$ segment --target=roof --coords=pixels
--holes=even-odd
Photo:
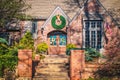
[[[54,10],[56,7],[56,6],[60,6],[69,17],[71,18],[75,15],[78,10],[79,12],[79,8],[74,1],[73,3],[73,0],[26,0],[27,3],[31,5],[31,9],[27,10],[26,13],[26,14],[30,15],[34,17],[42,18],[46,18],[47,19]]]
[[[77,5],[78,4],[74,1],[78,1],[76,0],[26,0],[27,3],[31,5],[31,9],[27,10],[25,13],[34,17],[34,18],[43,19],[47,19],[54,10],[56,7],[56,6],[60,6],[68,17],[70,17],[70,19],[72,19],[80,9]],[[120,7],[119,2],[120,4],[120,0],[99,0],[101,3],[106,9],[106,10],[110,8],[117,9]]]

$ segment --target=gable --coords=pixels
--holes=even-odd
[[[66,21],[66,24],[67,26],[70,19],[69,18],[59,6],[57,7],[56,7],[54,11],[53,11],[49,17],[42,26],[41,28],[43,28],[47,27],[48,24],[51,25],[51,21],[54,16],[59,15],[60,15],[64,17]]]
[[[86,0],[86,2],[84,3],[84,6],[80,9],[78,13],[76,13],[76,14],[71,21],[69,25],[71,26],[69,27],[69,31],[72,31],[69,34],[71,36],[70,40],[78,41],[73,38],[76,37],[77,33],[79,33],[79,35],[82,35],[78,37],[80,38],[82,36],[82,40],[81,43],[82,43],[82,41],[84,42],[85,41],[85,36],[84,35],[86,35],[87,33],[85,33],[85,29],[88,30],[88,28],[85,28],[87,24],[88,21],[88,27],[91,28],[91,24],[93,26],[95,25],[96,28],[94,28],[95,31],[97,31],[99,29],[101,32],[104,32],[104,34],[110,40],[110,39],[113,39],[111,37],[112,37],[119,32],[117,31],[118,29],[117,26],[112,16],[108,13],[106,9],[103,7],[103,5],[99,2],[99,0]],[[99,28],[97,29],[98,26],[99,26],[99,22],[102,27],[100,29]],[[107,29],[107,26],[105,26],[106,23],[109,25],[109,29]],[[112,33],[111,34],[109,29],[111,29],[111,31]],[[104,41],[106,41],[106,39],[104,38]],[[90,30],[93,30],[93,29],[90,29]],[[103,35],[102,33],[99,33]],[[95,30],[95,29],[97,29],[97,30]],[[83,43],[84,45],[85,43]],[[84,36],[84,37],[83,37]],[[77,38],[76,38],[77,39]],[[104,43],[103,44],[104,44]]]
[[[111,21],[112,22],[117,25],[118,25],[118,24],[114,19],[107,11],[105,7],[103,6],[99,0],[86,0],[86,1],[83,6],[76,14],[71,21],[70,24],[76,19],[77,19],[77,17],[81,15],[82,19],[85,20],[103,20],[104,22],[108,22],[106,18],[109,18]]]

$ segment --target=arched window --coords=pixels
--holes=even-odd
[[[55,46],[56,45],[65,46],[67,42],[65,41],[67,41],[67,37],[65,32],[59,31],[52,31],[54,32],[50,32],[48,35],[48,36],[50,39],[50,45],[54,45]]]

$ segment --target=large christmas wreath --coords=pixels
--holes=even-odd
[[[66,21],[64,17],[60,15],[57,15],[53,16],[53,17],[51,21],[51,25],[52,23],[53,28],[58,29],[63,29],[65,27],[66,23]]]

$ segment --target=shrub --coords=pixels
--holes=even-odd
[[[33,40],[31,32],[27,31],[29,32],[26,32],[22,39],[20,41],[18,45],[18,48],[21,49],[30,49],[34,50],[34,40]]]
[[[93,61],[94,58],[96,58],[100,57],[100,53],[96,50],[92,48],[86,48],[85,51],[85,60],[88,61]]]
[[[4,70],[7,69],[10,71],[13,71],[14,70],[16,65],[17,65],[17,59],[18,61],[17,54],[17,49],[13,47],[9,47],[7,44],[7,40],[6,42],[3,38],[2,40],[4,41],[0,41],[0,77],[3,77],[4,73]]]
[[[112,58],[112,60],[105,61],[107,62],[101,66],[100,67],[95,73],[96,77],[100,78],[101,77],[115,78],[119,78],[115,80],[119,80],[120,76],[120,55],[115,56],[117,57]]]
[[[47,52],[48,46],[45,42],[38,44],[37,49],[37,53],[43,53]]]
[[[104,46],[105,50],[105,51],[107,54],[107,61],[105,62],[106,63],[101,66],[100,67],[95,73],[97,77],[104,77],[113,78],[113,80],[119,80],[120,78],[120,35],[118,32],[116,35],[112,36],[111,40]],[[119,79],[114,79],[114,78],[118,78]]]
[[[69,49],[75,48],[77,47],[73,44],[67,44],[66,48]]]
[[[77,47],[73,44],[67,44],[66,49],[67,49],[66,52],[67,55],[70,55],[70,49],[76,48]]]

